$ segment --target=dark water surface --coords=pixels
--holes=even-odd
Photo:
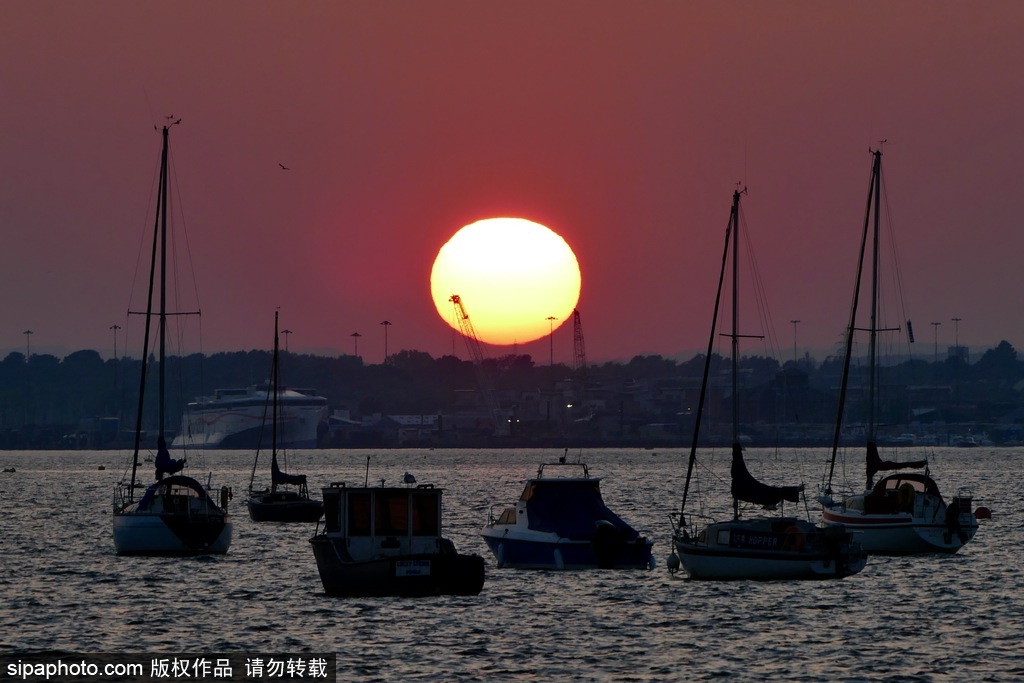
[[[721,583],[694,582],[667,574],[671,513],[678,507],[685,471],[684,451],[598,449],[582,453],[611,507],[654,541],[658,567],[652,571],[529,572],[497,568],[478,534],[492,505],[512,502],[539,462],[556,460],[560,452],[500,450],[299,451],[290,454],[289,470],[308,473],[313,488],[335,481],[364,482],[366,456],[371,454],[370,482],[398,483],[405,471],[445,489],[445,531],[461,551],[479,553],[487,559],[487,581],[479,597],[334,599],[324,596],[309,542],[313,525],[254,524],[243,507],[253,456],[242,452],[204,453],[190,475],[234,487],[235,540],[227,556],[189,559],[119,558],[114,553],[110,521],[113,486],[124,468],[124,455],[111,452],[0,452],[0,466],[17,470],[0,476],[0,655],[34,651],[176,653],[189,652],[337,652],[339,680],[671,681],[704,679],[815,681],[830,680],[997,681],[1024,680],[1024,495],[1020,486],[1024,449],[909,449],[902,458],[929,456],[933,472],[947,500],[963,485],[994,512],[968,547],[952,557],[871,558],[862,574],[831,582]],[[825,448],[778,453],[755,448],[747,454],[750,470],[771,483],[806,483],[809,492],[818,490],[825,467]],[[728,449],[722,449],[698,470],[700,495],[718,517],[728,515]],[[846,467],[859,482],[859,454]],[[150,463],[140,470],[148,480]]]

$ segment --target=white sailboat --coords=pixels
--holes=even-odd
[[[166,300],[169,126],[180,121],[164,126],[156,216],[145,321],[145,340],[143,349],[138,408],[130,480],[120,482],[115,490],[113,512],[113,535],[116,553],[120,555],[190,555],[227,553],[232,537],[232,525],[226,509],[230,491],[226,486],[220,490],[220,502],[214,500],[207,487],[191,477],[180,474],[186,464],[185,459],[173,459],[167,450],[165,434],[165,360],[167,315]],[[151,324],[155,317],[158,328],[158,416],[157,454],[154,461],[156,481],[148,486],[140,497],[136,496],[146,382],[150,352],[149,343]],[[154,306],[154,285],[159,271],[158,303]]]
[[[771,486],[754,479],[745,463],[739,433],[738,367],[740,338],[738,314],[738,252],[740,191],[735,191],[733,199],[711,330],[680,512],[673,534],[673,553],[667,564],[673,573],[681,566],[692,579],[723,580],[769,580],[841,578],[861,571],[867,562],[864,553],[848,532],[839,527],[823,528],[794,515],[777,515],[740,519],[739,502],[751,503],[772,511],[785,502],[798,503],[804,486]],[[686,504],[694,466],[723,289],[732,240],[732,331],[726,335],[731,339],[732,399],[732,437],[731,492],[733,499],[733,517],[729,520],[711,523],[699,531],[687,516]]]
[[[871,554],[901,555],[927,553],[955,553],[973,538],[978,528],[977,519],[971,509],[972,493],[962,487],[947,505],[930,473],[927,460],[899,461],[882,460],[877,446],[878,333],[893,329],[880,327],[879,314],[879,266],[881,174],[882,151],[875,149],[853,302],[847,333],[845,362],[827,486],[821,499],[823,520],[828,524],[839,525],[857,533],[865,550]],[[859,329],[867,331],[869,336],[866,420],[866,486],[863,492],[842,494],[836,501],[832,488],[850,371],[854,332]],[[858,306],[868,243],[872,245],[870,319],[866,328],[857,328]],[[884,471],[900,471],[907,469],[924,470],[891,474],[874,483],[874,475]]]

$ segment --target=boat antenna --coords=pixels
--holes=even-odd
[[[364,482],[364,487],[368,487],[368,474],[371,456],[368,455],[366,461],[365,475]]]

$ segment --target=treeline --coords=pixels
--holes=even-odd
[[[104,360],[95,350],[81,350],[60,359],[53,355],[10,353],[0,364],[0,432],[10,432],[32,428],[75,429],[85,421],[103,417],[119,417],[125,429],[133,427],[138,403],[140,361],[128,357]],[[325,357],[285,352],[282,358],[282,383],[292,388],[309,388],[326,397],[331,409],[346,409],[354,417],[377,414],[433,414],[453,411],[459,404],[459,394],[477,390],[479,374],[471,362],[448,355],[436,359],[421,351],[402,351],[389,357],[385,364],[369,365],[356,356]],[[940,361],[910,360],[884,366],[880,371],[880,385],[891,394],[883,420],[908,421],[913,418],[913,392],[928,387],[929,404],[942,410],[941,419],[954,422],[1006,420],[1020,407],[1024,367],[1012,345],[1003,340],[970,365],[958,353]],[[666,420],[686,409],[687,389],[699,384],[704,362],[701,355],[682,362],[657,355],[638,356],[625,363],[594,364],[578,372],[564,364],[538,364],[528,355],[508,355],[485,361],[485,372],[495,391],[508,401],[523,393],[605,392],[619,396],[641,390],[648,395],[661,395],[661,399],[629,402],[632,410],[644,413],[637,419]],[[771,358],[752,356],[742,360],[744,388],[763,387],[764,401],[779,402],[779,392],[785,393],[784,414],[761,407],[756,413],[758,420],[832,420],[843,359],[833,356],[820,363],[808,357],[782,364]],[[168,357],[166,378],[168,383],[167,430],[176,432],[185,403],[218,389],[266,383],[270,375],[271,353],[254,351]],[[144,427],[154,427],[156,380],[148,381]],[[715,356],[712,372],[715,377],[727,368],[725,359]],[[858,364],[850,386],[863,386],[863,368]]]

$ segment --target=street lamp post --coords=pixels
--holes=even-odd
[[[934,330],[934,359],[937,364],[939,359],[938,355],[937,336],[938,327],[943,323],[940,322],[930,322]]]
[[[797,360],[797,326],[801,321],[798,319],[794,319],[789,321],[793,324],[793,338],[794,360],[795,364]]]
[[[281,332],[285,337],[286,354],[288,351],[288,345],[289,335],[293,333],[290,329],[286,329],[281,331]]]
[[[553,322],[558,319],[553,316],[549,316],[545,319],[549,321],[549,368],[551,368],[552,376],[553,380]]]
[[[358,358],[358,338],[363,335],[357,332],[353,332],[350,336],[354,339],[354,355]]]
[[[958,332],[959,322],[963,319],[959,317],[954,317],[950,319],[954,322],[955,328],[955,338],[954,345],[955,363],[954,367],[955,379],[955,403],[957,410],[959,419],[960,398],[959,381],[960,367],[961,351],[960,353]]]
[[[35,333],[29,329],[24,331],[26,338],[26,363],[30,357],[30,336]]]
[[[116,324],[113,325],[108,328],[113,331],[113,358],[115,361],[118,359],[117,352],[117,331],[122,328]]]
[[[385,320],[380,323],[384,328],[384,364],[387,364],[388,360],[388,328],[393,324],[389,321]]]

